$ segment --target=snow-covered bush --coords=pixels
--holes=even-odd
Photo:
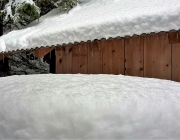
[[[73,8],[73,7],[77,5],[78,2],[79,4],[79,1],[77,0],[60,0],[56,2],[55,5],[56,6],[60,8],[60,10],[64,11],[68,11]]]
[[[17,53],[12,55],[8,57],[9,63],[8,61],[9,65],[9,71],[10,75],[14,75],[31,74],[42,74],[49,73],[50,69],[49,64],[45,62],[43,62],[43,60],[39,58],[35,58],[34,54],[32,53],[34,52],[20,52],[22,53]]]

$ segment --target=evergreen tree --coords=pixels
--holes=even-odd
[[[0,0],[0,17],[1,21],[0,22],[3,26],[0,27],[0,35],[3,35],[3,27],[8,25],[9,24],[16,24],[21,22],[23,25],[23,22],[26,22],[34,20],[40,17],[40,9],[35,3],[33,0]]]
[[[34,20],[39,18],[40,16],[45,14],[55,8],[59,8],[62,11],[68,11],[74,7],[75,6],[76,6],[79,1],[77,0],[0,0],[0,36],[3,35],[3,27],[7,28],[9,26],[15,26],[18,28],[17,24],[23,25],[23,26],[28,24]]]

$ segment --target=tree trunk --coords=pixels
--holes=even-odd
[[[0,36],[4,35],[3,34],[3,20],[0,16]]]

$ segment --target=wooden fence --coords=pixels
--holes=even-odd
[[[96,40],[92,42],[78,43],[56,47],[55,54],[56,52],[56,73],[60,74],[64,74],[69,73],[75,74],[79,73],[84,74],[121,74],[125,75],[145,77],[165,79],[177,81],[180,81],[180,36],[179,32],[173,32],[167,33],[163,33],[146,35],[129,37],[123,38],[110,39],[106,40],[104,39],[100,40]]]

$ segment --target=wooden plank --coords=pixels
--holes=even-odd
[[[72,73],[75,74],[79,73],[83,74],[87,74],[87,57],[88,59],[87,52],[87,43],[78,43],[80,44],[75,44],[73,45],[72,54]]]
[[[124,47],[124,39],[122,38],[118,38],[114,39],[114,46],[112,51],[112,55],[113,69],[113,74],[125,74],[125,70],[124,63],[125,61],[124,50],[125,52]]]
[[[143,58],[143,38],[141,35],[140,37],[136,36],[138,37],[126,38],[125,41],[125,75],[136,76],[138,76],[143,77],[144,73]]]
[[[124,74],[124,40],[119,38],[118,39],[114,39],[104,40],[101,41],[103,49],[103,74]]]
[[[172,80],[180,82],[180,65],[179,61],[180,59],[180,43],[176,44],[173,44],[172,47]]]
[[[54,47],[47,47],[43,48],[39,48],[34,50],[34,53],[35,57],[40,58],[42,58],[43,57],[54,49]]]
[[[3,53],[5,54],[1,53],[0,56],[0,61],[7,57],[8,56],[12,54],[10,53]]]
[[[157,35],[152,35],[144,37],[144,76],[147,77],[158,78],[162,79],[166,79],[170,80],[171,78],[171,46],[169,43],[168,37],[167,33],[163,33],[161,34]]]
[[[56,52],[56,74],[62,74],[63,72],[63,68],[62,70],[63,64],[63,59],[62,61],[63,55],[63,47],[61,46],[57,47],[56,46],[55,52],[56,50],[55,54]]]
[[[102,72],[102,50],[101,41],[96,41],[98,40],[92,42],[88,42],[88,74],[101,74]]]
[[[112,50],[114,43],[113,45],[113,40],[111,39],[112,40],[107,40],[103,39],[102,41],[101,39],[101,43],[103,48],[103,74],[113,74],[112,65]]]
[[[180,32],[174,31],[168,33],[169,41],[170,44],[180,43]]]
[[[63,51],[62,56],[63,54],[62,61],[62,73],[67,74],[73,73],[72,72],[72,47],[74,47],[70,44],[66,46],[63,46]]]

